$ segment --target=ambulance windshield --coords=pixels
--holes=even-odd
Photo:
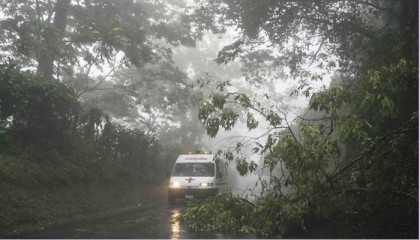
[[[176,163],[172,172],[172,176],[197,176],[210,177],[215,175],[215,170],[214,163],[207,162],[203,163],[195,162],[191,162],[193,163]]]

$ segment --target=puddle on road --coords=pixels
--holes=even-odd
[[[181,214],[181,213],[180,209],[172,209],[171,212],[171,217],[170,215],[171,221],[171,234],[170,238],[173,239],[179,239],[180,237],[180,231],[181,231],[179,219],[178,219]]]

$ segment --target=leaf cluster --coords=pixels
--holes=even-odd
[[[180,217],[180,220],[187,223],[189,228],[193,231],[238,231],[250,228],[251,215],[249,213],[252,208],[252,203],[240,198],[235,197],[230,191],[224,191],[219,194],[213,199],[208,199],[201,203],[189,203],[188,208],[184,211]]]
[[[10,130],[13,135],[25,143],[31,143],[46,144],[47,146],[56,144],[63,145],[66,138],[66,132],[70,131],[76,127],[77,119],[77,115],[80,110],[80,105],[75,94],[61,83],[50,81],[42,81],[39,76],[34,75],[29,72],[21,73],[19,66],[13,64],[2,64],[0,67],[0,84],[2,93],[0,99],[0,125]]]

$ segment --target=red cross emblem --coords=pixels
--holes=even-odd
[[[195,180],[196,179],[194,179],[190,177],[189,179],[184,179],[187,181],[189,182],[187,183],[190,183]]]

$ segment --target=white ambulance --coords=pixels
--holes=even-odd
[[[174,204],[177,198],[188,199],[205,198],[216,195],[219,191],[227,186],[227,167],[225,163],[220,160],[215,160],[214,155],[208,154],[189,154],[187,155],[179,155],[173,167],[168,188],[168,198],[169,204]]]

